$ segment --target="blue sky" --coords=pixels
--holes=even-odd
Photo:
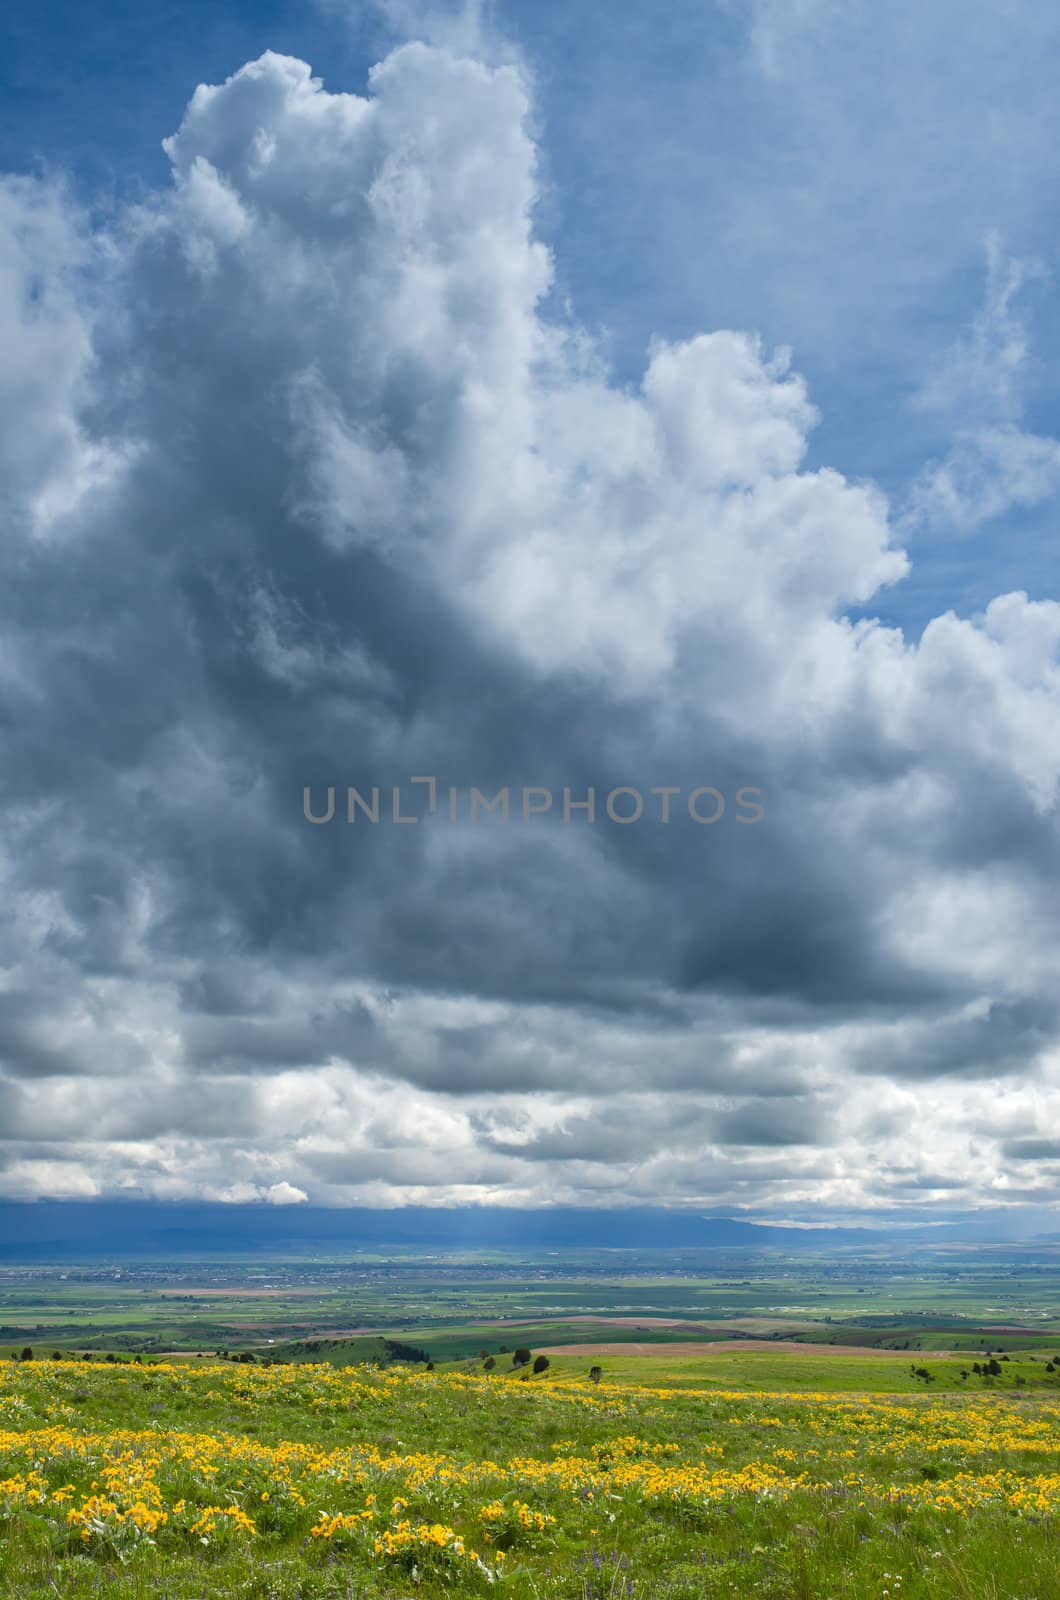
[[[375,1204],[677,1204],[776,1216],[931,1215],[997,1205],[1047,1210],[1060,1200],[1060,910],[1060,574],[1058,570],[1060,17],[1041,5],[781,0],[426,8],[412,2],[80,7],[10,6],[0,35],[0,505],[14,556],[0,611],[0,878],[0,1195]],[[599,817],[449,825],[441,808],[408,827],[343,822],[345,786],[406,786],[415,773],[456,789],[598,789]],[[659,808],[633,827],[603,811],[605,794],[679,792],[677,825]],[[723,828],[682,808],[697,785],[729,799]],[[732,803],[745,784],[767,796],[762,827],[741,828]],[[336,825],[309,822],[303,794],[340,793]]]

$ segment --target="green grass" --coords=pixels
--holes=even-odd
[[[1060,1405],[1060,1375],[1045,1371],[1052,1352],[1042,1349],[1033,1361],[1024,1355],[1003,1364],[1003,1377],[984,1381],[971,1374],[972,1358],[962,1357],[928,1358],[917,1352],[863,1356],[833,1353],[756,1350],[682,1355],[679,1346],[668,1346],[664,1355],[550,1356],[550,1372],[559,1377],[585,1377],[591,1365],[598,1362],[609,1381],[736,1389],[767,1393],[788,1390],[922,1394],[928,1391],[972,1394],[1020,1390],[1019,1377],[1026,1387],[1053,1393]],[[923,1366],[933,1375],[930,1385],[912,1374],[911,1365]],[[961,1370],[970,1372],[967,1380],[961,1379]]]
[[[1060,1392],[1015,1385],[1016,1374],[1045,1383],[1043,1363],[1011,1362],[1000,1385],[968,1395],[947,1362],[927,1362],[939,1380],[928,1389],[911,1377],[908,1359],[763,1351],[684,1357],[669,1350],[660,1356],[603,1358],[604,1382],[588,1384],[585,1361],[557,1357],[545,1378],[309,1365],[0,1363],[0,1595],[5,1600],[98,1600],[350,1600],[495,1596],[521,1600],[684,1600],[736,1596],[758,1600],[994,1600],[1060,1600],[1056,1547],[1060,1501]],[[372,1543],[404,1520],[447,1528],[443,1543],[379,1553]],[[194,1532],[207,1506],[240,1509],[256,1533],[215,1518]],[[328,1538],[311,1535],[322,1514],[360,1517]],[[116,1509],[87,1518],[88,1539],[76,1518],[101,1490]],[[138,1536],[135,1525],[155,1505],[171,1520]]]

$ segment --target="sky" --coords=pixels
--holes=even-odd
[[[0,1199],[114,1198],[330,1206],[669,1206],[774,1220],[913,1221],[1002,1208],[1047,1217],[1060,1199],[1057,813],[1060,755],[1057,317],[1060,16],[1039,5],[744,0],[471,6],[116,4],[99,13],[44,0],[8,8],[0,40],[0,515],[6,549],[0,607]]]

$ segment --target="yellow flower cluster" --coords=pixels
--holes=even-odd
[[[243,1533],[252,1535],[257,1532],[253,1522],[239,1506],[230,1505],[225,1507],[211,1506],[204,1509],[201,1514],[191,1526],[190,1532],[201,1537],[210,1535],[217,1531],[220,1518],[222,1527],[226,1525]]]
[[[426,1546],[463,1556],[465,1552],[463,1540],[452,1528],[438,1523],[433,1524],[421,1523],[414,1527],[408,1519],[399,1523],[395,1528],[381,1531],[373,1541],[373,1550],[378,1554],[391,1555],[400,1554],[414,1547]]]
[[[312,1537],[330,1540],[341,1534],[360,1532],[365,1523],[374,1520],[375,1511],[370,1507],[360,1512],[329,1515],[323,1511],[320,1515],[320,1521],[309,1531]]]
[[[510,1522],[514,1528],[528,1532],[544,1532],[549,1525],[555,1524],[556,1519],[553,1515],[534,1510],[525,1502],[514,1499],[506,1503],[496,1500],[481,1508],[479,1512],[479,1521],[488,1524],[498,1524]]]
[[[963,1513],[982,1507],[1001,1507],[1015,1513],[1060,1514],[1060,1473],[1022,1478],[1011,1472],[980,1474],[959,1473],[950,1478],[931,1482],[920,1481],[883,1490],[882,1499],[888,1504],[922,1505],[935,1510]],[[877,1489],[854,1474],[847,1479],[848,1486],[864,1493],[880,1493]]]

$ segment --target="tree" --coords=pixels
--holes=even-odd
[[[33,1361],[33,1352],[31,1347],[27,1346],[22,1349],[20,1359],[23,1361]]]
[[[512,1365],[515,1367],[520,1367],[529,1363],[532,1358],[532,1352],[529,1348],[520,1347],[514,1352]]]
[[[595,1364],[590,1370],[589,1376],[591,1381],[595,1384],[599,1384],[602,1378],[602,1368]]]
[[[495,1358],[491,1355],[488,1354],[484,1362],[484,1368],[486,1372],[491,1372],[495,1369],[496,1363]]]
[[[537,1374],[547,1370],[550,1364],[548,1358],[543,1354],[537,1356],[533,1364],[533,1372]]]

